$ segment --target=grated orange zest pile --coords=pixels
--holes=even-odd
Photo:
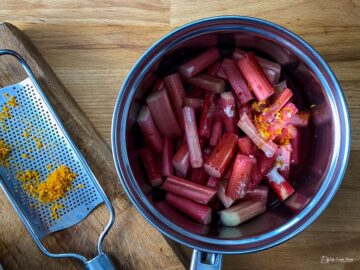
[[[0,138],[0,165],[4,166],[8,166],[8,162],[7,160],[11,152],[11,148],[2,140]]]
[[[53,219],[59,219],[58,209],[59,210],[61,209],[65,206],[62,204],[55,204],[51,206],[50,207],[51,215]]]
[[[49,203],[54,202],[64,197],[68,191],[72,189],[72,183],[77,175],[70,170],[67,166],[62,165],[56,169],[47,177],[45,181],[40,182],[40,177],[38,172],[34,171],[27,170],[26,172],[18,172],[16,176],[18,180],[22,182],[25,190],[26,190],[33,196],[43,203]]]

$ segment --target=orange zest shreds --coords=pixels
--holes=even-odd
[[[50,171],[52,169],[52,165],[51,164],[47,164],[49,165],[46,165],[47,170]]]
[[[51,215],[53,219],[59,219],[58,209],[59,210],[61,209],[65,206],[62,204],[55,204],[50,206]]]
[[[73,182],[77,175],[71,171],[68,167],[64,166],[60,166],[50,174],[45,181],[39,184],[38,188],[39,198],[38,196],[39,201],[47,203],[56,201],[61,198],[65,196],[67,191],[71,190],[72,186],[72,182]]]
[[[86,188],[85,187],[85,185],[83,184],[79,184],[75,187],[78,189]]]
[[[76,177],[76,174],[71,171],[68,167],[64,166],[60,166],[50,174],[45,181],[41,182],[40,177],[38,172],[29,170],[22,172],[21,171],[16,174],[16,178],[23,184],[23,188],[30,194],[36,198],[39,202],[44,203],[49,203],[54,202],[62,198],[66,195],[66,192],[72,189],[72,183]]]
[[[5,104],[2,108],[2,110],[0,112],[0,122],[4,122],[7,118],[8,119],[12,118],[12,115],[11,115],[9,107],[8,108]]]
[[[40,181],[40,176],[38,172],[34,170],[27,170],[24,172],[21,171],[17,172],[16,177],[23,185],[24,190],[25,190],[30,194],[35,197],[39,196],[38,195],[37,186],[39,185]]]
[[[290,134],[287,132],[285,135],[280,137],[277,142],[280,145],[288,145],[290,142]]]
[[[25,154],[22,154],[22,158],[25,159],[27,159],[29,157],[27,153],[23,153]]]
[[[253,120],[256,127],[262,137],[267,140],[270,136],[271,134],[269,130],[269,124],[264,120],[262,115],[258,115],[260,116],[254,116],[254,118]]]
[[[36,137],[34,137],[33,140],[35,141],[36,147],[37,149],[41,149],[43,146],[43,145],[40,139]]]
[[[13,96],[11,96],[7,103],[10,107],[14,107],[18,105],[15,97]]]
[[[9,94],[4,92],[3,95],[3,97],[8,98],[11,96]]]
[[[6,168],[9,164],[7,160],[11,152],[11,148],[2,140],[0,138],[0,165],[2,166],[6,166]]]
[[[30,136],[29,132],[26,130],[23,131],[23,135],[25,138],[29,138]]]
[[[260,113],[262,112],[264,105],[266,105],[266,102],[264,101],[254,101],[251,105],[252,109],[257,112]]]

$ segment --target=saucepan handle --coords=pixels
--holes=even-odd
[[[107,254],[103,253],[93,259],[89,261],[85,264],[85,270],[116,270],[116,269],[112,262],[110,258]]]
[[[192,259],[190,267],[190,270],[220,270],[222,265],[222,255],[213,253],[202,252],[198,250],[194,250],[193,252]]]

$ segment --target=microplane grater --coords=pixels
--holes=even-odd
[[[110,259],[102,250],[102,242],[114,222],[114,210],[109,200],[80,152],[65,129],[40,87],[28,65],[22,57],[14,51],[8,50],[0,50],[0,55],[10,55],[17,59],[28,75],[26,79],[16,84],[0,89],[0,108],[6,103],[11,96],[15,96],[17,105],[12,107],[10,113],[12,117],[6,120],[0,128],[1,139],[10,146],[11,152],[8,160],[8,166],[0,166],[0,184],[30,234],[40,249],[49,257],[58,258],[71,257],[82,261],[87,269],[97,270],[104,269],[115,269]],[[101,203],[105,203],[110,213],[110,220],[99,238],[98,245],[99,255],[91,260],[87,260],[84,256],[73,253],[55,254],[48,252],[40,240],[51,233],[71,227],[84,219]],[[16,174],[20,171],[33,170],[38,171],[42,181],[54,169],[62,164],[70,168],[77,176],[72,184],[72,189],[67,192],[65,197],[58,200],[56,204],[64,206],[57,210],[58,218],[54,218],[50,209],[52,203],[41,203],[24,189],[21,182],[17,179]]]

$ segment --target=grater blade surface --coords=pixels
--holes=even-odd
[[[34,86],[30,77],[21,82],[0,89],[0,108],[6,103],[10,96],[15,96],[18,106],[11,108],[12,118],[5,120],[4,127],[0,127],[0,137],[12,150],[8,160],[9,166],[0,166],[0,179],[12,194],[13,198],[23,213],[38,237],[40,239],[53,232],[65,229],[80,222],[97,206],[104,201],[95,184],[97,180],[79,151],[71,141],[61,123],[57,121],[55,114],[45,97]],[[59,218],[53,219],[50,208],[52,203],[41,203],[34,197],[24,190],[22,184],[16,177],[16,173],[20,171],[35,170],[39,172],[42,182],[55,168],[61,165],[67,165],[77,176],[72,185],[72,189],[67,192],[65,197],[56,201],[56,204],[62,204],[63,208],[57,210]],[[24,135],[25,129],[30,134],[27,139]],[[40,142],[42,146],[38,147]]]

